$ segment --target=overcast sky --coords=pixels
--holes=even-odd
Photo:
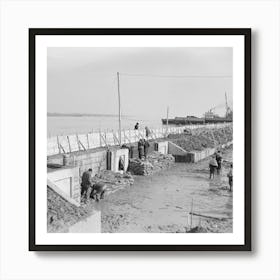
[[[218,105],[215,113],[224,114],[225,92],[227,93],[229,105],[232,105],[232,48],[68,48],[48,48],[48,112],[69,113],[118,114],[117,72],[120,72],[120,85],[122,114],[126,115],[143,116],[154,118],[161,118],[166,116],[166,109],[169,105],[170,117],[191,115],[202,116],[204,112]],[[181,77],[183,76],[197,76],[195,77]],[[224,76],[214,78],[212,76]]]

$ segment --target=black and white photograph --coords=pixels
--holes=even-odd
[[[250,158],[245,159],[244,154],[249,147],[245,147],[245,101],[251,94],[245,90],[250,78],[244,67],[245,55],[245,35],[249,36],[248,30],[239,30],[233,35],[203,35],[191,36],[186,29],[179,37],[168,33],[164,36],[147,36],[115,34],[94,35],[50,36],[40,35],[40,29],[38,35],[33,35],[36,39],[34,60],[36,108],[36,183],[34,187],[36,196],[31,194],[35,201],[36,221],[34,217],[36,245],[74,245],[91,246],[136,245],[140,246],[171,245],[203,245],[234,246],[230,249],[249,250],[249,240],[245,233],[249,222],[244,199],[250,201],[245,195],[250,186],[250,169],[244,170],[250,163]],[[41,182],[44,177],[47,182],[45,188]],[[247,138],[251,130],[247,125]]]
[[[68,280],[130,280],[134,279],[175,280],[279,280],[280,186],[280,93],[280,4],[280,0],[206,1],[180,0],[124,1],[68,0],[58,1],[2,0],[0,4],[0,246],[0,279]]]

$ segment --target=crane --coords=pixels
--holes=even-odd
[[[224,102],[217,105],[209,109],[209,111],[205,113],[205,118],[212,118],[216,117],[215,114],[215,109],[221,108],[225,108],[225,117],[232,118],[232,109],[229,107],[227,98],[227,94],[225,91],[225,104]]]
[[[228,105],[227,97],[227,93],[225,91],[225,103],[226,101],[225,106],[225,115],[226,119],[228,116],[228,118],[232,118],[232,114],[233,114],[232,110]]]

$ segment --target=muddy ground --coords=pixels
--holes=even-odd
[[[161,171],[150,176],[134,176],[134,184],[130,188],[116,192],[108,196],[101,202],[96,205],[101,210],[102,216],[102,232],[117,233],[115,232],[129,233],[136,232],[140,233],[151,232],[232,232],[232,192],[229,192],[227,176],[226,177],[230,163],[224,162],[221,175],[209,180],[208,168],[209,158],[197,163],[190,164],[182,163],[177,163],[169,169]],[[223,151],[223,158],[230,162],[232,159],[232,147]],[[198,215],[189,215],[190,211]]]

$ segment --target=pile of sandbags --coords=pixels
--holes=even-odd
[[[129,170],[132,174],[139,175],[143,175],[145,176],[153,174],[155,172],[159,171],[159,170],[168,168],[172,165],[173,165],[175,160],[173,156],[168,154],[166,155],[162,154],[158,152],[153,152],[146,157],[148,158],[144,160],[136,159],[130,159],[129,162]]]
[[[123,174],[114,172],[109,170],[103,170],[96,175],[94,176],[93,181],[97,182],[101,182],[106,184],[106,194],[109,194],[114,192],[118,190],[120,190],[132,185],[134,182],[133,176],[128,172],[124,173]]]
[[[156,171],[161,169],[165,169],[168,168],[174,164],[175,160],[175,158],[170,154],[164,154],[157,152],[151,152],[153,153],[149,154],[147,160],[154,166],[154,170]]]
[[[130,159],[128,168],[131,173],[135,175],[148,175],[153,173],[153,165],[149,162],[146,160],[134,159]]]

